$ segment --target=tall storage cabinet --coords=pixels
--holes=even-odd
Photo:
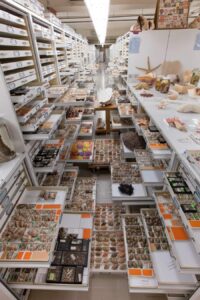
[[[57,85],[65,93],[69,83],[74,79],[77,74],[87,66],[88,62],[89,47],[86,39],[75,33],[66,30],[54,24],[30,11],[14,1],[3,0],[0,4],[0,84],[1,98],[0,105],[1,117],[5,119],[10,134],[17,154],[15,159],[0,166],[0,220],[0,229],[2,230],[6,221],[14,214],[23,194],[32,190],[31,186],[37,186],[41,172],[33,167],[33,158],[44,145],[58,140],[53,139],[56,131],[58,127],[65,115],[65,107],[63,110],[55,109],[54,100],[63,95],[55,93]],[[59,188],[58,186],[57,191],[63,202],[66,196],[66,188]],[[33,263],[32,265],[28,264],[24,256],[24,263],[20,266],[44,267],[44,264]],[[24,299],[29,295],[21,289],[17,287],[18,295]],[[56,222],[58,223],[59,218],[63,203],[58,205],[61,209],[57,211]],[[5,267],[20,267],[19,261],[10,265],[5,264]],[[85,280],[85,286],[81,289],[88,290],[88,276],[86,273]],[[46,130],[46,124],[53,124],[49,131]],[[49,170],[52,171],[57,162],[59,155],[57,155],[53,167]],[[4,267],[1,263],[1,275],[5,271]],[[42,173],[44,177],[48,169]],[[46,266],[49,267],[48,260]],[[25,256],[29,254],[24,252]]]

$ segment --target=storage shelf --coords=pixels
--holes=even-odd
[[[47,103],[48,99],[46,98],[40,100],[36,100],[31,103],[30,110],[25,113],[24,115],[20,115],[20,111],[18,109],[17,115],[18,121],[22,124],[26,123],[33,115]]]
[[[157,170],[140,170],[141,178],[142,176],[143,183],[145,186],[162,187],[164,184],[164,178],[163,171]]]
[[[40,118],[39,116],[39,119],[34,123],[26,124],[26,123],[23,125],[21,127],[23,133],[28,132],[26,133],[35,132],[41,124],[45,122],[48,117],[51,113],[54,108],[54,105],[46,105],[40,109],[42,110],[40,111],[44,111],[44,114],[43,112]]]
[[[22,251],[22,256],[20,260],[19,258],[13,259],[5,259],[5,260],[1,258],[0,265],[1,267],[12,268],[38,268],[49,267],[52,257],[52,252],[54,248],[58,233],[59,227],[59,217],[56,222],[57,222],[54,232],[54,237],[51,243],[51,249],[48,253],[46,250],[44,257],[37,260],[31,257],[34,256],[34,251],[30,251],[30,256],[28,260],[26,257],[26,251]],[[38,201],[41,191],[47,191],[42,187],[32,187],[30,188],[26,188],[18,203],[21,204],[32,204],[36,206],[39,205],[41,206],[41,209],[46,209],[45,206],[46,204],[49,208],[49,204],[54,210],[58,209],[63,210],[64,206],[64,203],[66,195],[66,188],[57,188],[59,187],[48,188],[49,191],[52,191],[57,193],[54,201],[50,200],[46,201]],[[15,208],[6,224],[8,224],[15,212]],[[2,235],[6,228],[5,226]],[[42,208],[43,204],[45,207]]]
[[[156,278],[154,274],[154,276],[147,277],[149,276],[141,276],[131,275],[131,273],[128,268],[127,272],[128,274],[128,278],[129,290],[130,292],[134,290],[134,292],[137,291],[142,288],[144,292],[154,293],[158,288],[158,283]],[[128,266],[128,256],[129,258],[128,252],[128,248],[126,230],[125,220],[126,214],[122,219],[122,226],[124,235],[124,239],[126,256],[126,262]],[[130,216],[136,217],[141,219],[141,215],[139,214],[131,214]],[[134,227],[134,225],[132,226],[127,226],[130,227]],[[141,270],[140,270],[141,272],[143,271]]]
[[[171,187],[166,176],[165,177],[165,183],[166,183],[170,194],[175,205],[178,210],[183,223],[187,231],[188,231],[195,248],[198,254],[200,255],[200,228],[198,227],[192,227],[190,220],[187,219],[184,212],[183,211],[178,200]],[[195,202],[195,197],[194,200]]]
[[[93,127],[94,129],[93,125],[94,125],[92,121],[83,121],[80,126],[80,127],[79,131],[78,136],[82,138],[87,137],[85,138],[89,137],[92,137],[93,135]],[[90,131],[87,133],[81,132],[82,128],[82,125],[84,130],[84,126],[91,126]]]
[[[58,184],[58,186],[63,186],[62,181],[62,176],[66,173],[70,173],[68,174],[72,173],[75,174],[71,190],[71,191],[70,195],[68,192],[66,199],[70,202],[72,201],[72,198],[74,193],[77,177],[78,177],[79,169],[78,167],[65,167],[62,174],[61,174]]]
[[[39,268],[36,275],[35,282],[32,284],[10,284],[9,287],[21,288],[22,285],[24,289],[25,288],[29,289],[52,290],[75,291],[88,291],[89,287],[90,269],[91,247],[91,240],[90,242],[88,254],[88,260],[87,267],[84,268],[83,276],[83,280],[82,284],[58,284],[46,283],[46,279],[47,269],[45,268]],[[85,218],[80,214],[68,215],[70,214],[64,214],[60,223],[59,227],[68,228],[68,234],[77,234],[80,239],[84,238],[84,230],[87,230],[91,232],[90,234],[92,237],[92,216],[90,215]]]
[[[56,165],[59,159],[60,154],[63,148],[64,144],[62,142],[62,145],[59,150],[57,155],[54,160],[55,161],[51,161],[51,165],[50,166],[38,167],[34,167],[34,171],[37,173],[50,173],[54,172],[55,168],[56,170]],[[58,140],[47,140],[49,141],[44,144],[51,144],[51,142],[56,144],[57,146]],[[37,151],[35,155],[34,157],[38,154],[37,153]],[[33,157],[33,161],[34,159]],[[38,151],[39,153],[39,150]]]
[[[197,284],[196,278],[194,275],[190,274],[184,274],[180,273],[176,266],[176,264],[175,259],[171,256],[169,251],[167,250],[163,250],[159,251],[159,250],[152,251],[150,245],[149,240],[148,240],[150,253],[154,269],[158,283],[159,288],[172,291],[173,289],[178,290],[190,290],[194,289]],[[149,234],[147,226],[143,212],[148,211],[155,211],[155,209],[142,209],[142,214],[145,232],[147,237],[147,239],[149,239]],[[165,272],[162,271],[165,270]]]
[[[174,206],[174,214],[176,209],[171,198],[171,204],[170,202],[170,194],[160,192],[154,193],[154,197],[156,204],[160,217],[165,228],[165,233],[170,246],[171,246],[172,251],[176,258],[177,266],[181,273],[200,274],[200,257],[197,253],[193,244],[190,238],[188,237],[186,232],[183,226],[183,223],[176,226],[172,226],[173,217],[168,219],[164,219],[165,212],[162,213],[160,208],[164,206],[167,208],[167,206],[169,207],[168,211],[173,211]],[[181,237],[181,236],[174,238],[171,237],[169,232],[170,228],[175,229],[179,229],[186,236]],[[174,215],[174,219],[178,219]]]
[[[114,117],[117,116],[118,116],[118,114],[112,113],[111,115],[112,129],[119,130],[123,130],[132,129],[134,128],[134,124],[130,125],[122,125],[122,123],[116,123],[114,121]],[[124,117],[123,119],[122,117],[122,122],[123,122]],[[128,119],[130,119],[129,116]]]
[[[61,120],[62,121],[64,115],[64,111],[63,113],[59,114],[54,113],[50,114],[49,118],[47,118],[43,124],[43,125],[40,126],[36,132],[32,134],[26,133],[24,133],[24,139],[27,140],[47,140],[51,138],[54,133],[57,129],[60,124]],[[42,132],[42,127],[40,131],[40,127],[44,126],[45,127],[45,123],[49,123],[48,126],[52,126],[51,127],[48,133],[45,132],[45,128],[44,130],[44,132]]]
[[[11,99],[12,101],[15,105],[15,109],[16,111],[26,104],[27,104],[35,98],[41,94],[45,94],[45,90],[43,86],[36,86],[34,87],[29,87],[29,91],[24,95],[16,96],[12,96],[11,94]]]

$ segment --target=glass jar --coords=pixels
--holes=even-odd
[[[194,69],[193,72],[192,77],[190,83],[193,85],[197,86],[200,80],[200,70],[198,69]]]
[[[163,78],[159,77],[156,79],[155,88],[156,90],[162,93],[168,93],[170,86],[170,79],[166,78]]]

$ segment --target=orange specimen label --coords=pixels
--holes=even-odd
[[[91,237],[91,229],[83,229],[83,239],[90,239]]]
[[[142,275],[149,277],[153,277],[153,270],[151,269],[144,269],[142,273],[144,274]]]
[[[129,275],[136,276],[141,276],[142,274],[142,270],[140,269],[129,269],[128,272]]]
[[[30,260],[31,256],[31,252],[29,251],[27,252],[25,252],[25,254],[23,258],[23,260]]]
[[[23,256],[24,252],[20,251],[20,253],[19,251],[16,257],[17,260],[21,260]]]
[[[187,240],[189,239],[188,236],[187,232],[185,231],[184,227],[171,227],[171,231],[174,237],[174,240]]]
[[[43,204],[43,209],[61,209],[61,205],[59,204],[45,204],[44,206]]]
[[[86,219],[91,218],[91,214],[81,214],[81,218]]]
[[[200,227],[200,220],[191,220],[189,221],[191,226],[194,227]]]
[[[163,216],[165,220],[170,219],[172,219],[172,215],[170,214],[163,214]]]

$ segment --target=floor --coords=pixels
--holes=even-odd
[[[166,297],[163,295],[129,294],[128,287],[128,281],[126,275],[114,275],[110,274],[106,275],[100,274],[95,275],[91,275],[90,282],[90,288],[88,292],[77,292],[55,291],[42,291],[36,290],[31,292],[28,300],[85,300],[148,300],[166,300]],[[97,203],[112,203],[111,199],[110,180],[109,172],[103,170],[97,173]],[[91,174],[82,170],[81,175],[85,175],[90,176]]]
[[[56,292],[50,291],[32,291],[29,297],[29,300],[77,300],[131,300],[166,300],[166,297],[162,295],[157,295],[133,294],[129,294],[128,289],[128,282],[126,276],[106,275],[96,275],[91,277],[90,284],[90,288],[89,292],[65,292],[59,291],[61,292],[55,291]]]
[[[127,275],[98,274],[94,275],[91,275],[90,282],[90,288],[88,292],[77,292],[55,291],[38,291],[40,290],[31,291],[29,298],[29,300],[55,300],[97,300],[138,300],[166,300],[166,296],[162,295],[129,294],[128,288],[128,284]],[[96,171],[97,181],[97,203],[111,203],[111,188],[109,170],[102,170],[97,173]],[[98,74],[97,79],[97,87],[100,88],[111,86],[112,83],[107,75],[103,66],[102,66]],[[88,170],[80,169],[80,176],[91,176],[92,172]]]

